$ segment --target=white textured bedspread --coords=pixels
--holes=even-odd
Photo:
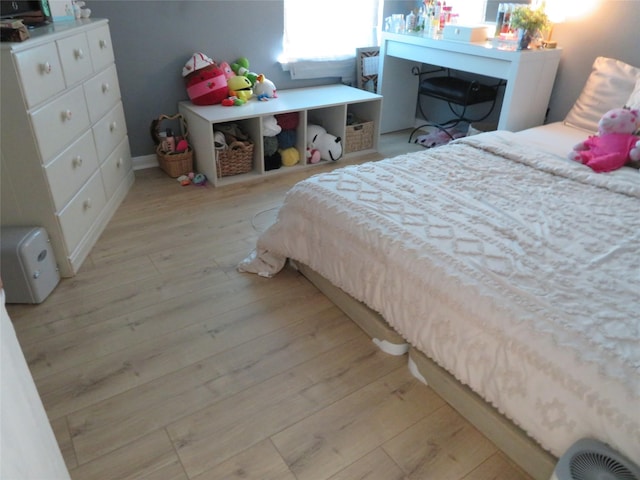
[[[306,264],[348,293],[377,311],[405,338],[504,413],[553,454],[560,456],[575,440],[587,436],[599,438],[638,462],[640,455],[640,173],[632,170],[601,174],[518,142],[516,134],[495,132],[462,139],[444,147],[324,173],[299,183],[290,190],[273,226],[261,235],[255,252],[239,265],[239,269],[269,276],[278,272],[288,257]]]

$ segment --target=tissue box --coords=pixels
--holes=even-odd
[[[486,42],[488,35],[488,26],[468,26],[453,24],[444,25],[443,35],[443,39],[467,42]]]

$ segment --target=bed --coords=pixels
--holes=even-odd
[[[260,236],[255,251],[238,266],[240,270],[273,277],[290,260],[368,332],[383,349],[393,354],[408,353],[410,368],[481,429],[534,478],[548,478],[556,459],[579,438],[596,437],[635,461],[640,459],[640,260],[640,172],[628,166],[603,175],[565,158],[572,146],[596,130],[597,121],[606,110],[636,101],[640,93],[640,69],[611,58],[598,57],[581,94],[564,121],[516,133],[501,131],[461,138],[443,147],[335,170],[301,181],[289,191],[273,225]]]

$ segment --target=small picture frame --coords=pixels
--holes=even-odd
[[[73,9],[73,5],[71,0],[48,0],[49,7],[52,19],[55,22],[60,22],[76,20]]]
[[[378,80],[379,54],[379,47],[374,47],[356,48],[357,88],[376,93],[378,88]]]

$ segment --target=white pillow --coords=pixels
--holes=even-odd
[[[593,64],[591,73],[587,80],[583,89],[578,98],[564,120],[565,124],[595,133],[598,129],[598,121],[609,110],[625,106],[640,77],[640,69],[615,59],[604,57],[597,57]]]
[[[635,88],[631,95],[627,101],[626,106],[627,106],[633,109],[639,109],[640,111],[640,79],[639,77],[636,83]]]

